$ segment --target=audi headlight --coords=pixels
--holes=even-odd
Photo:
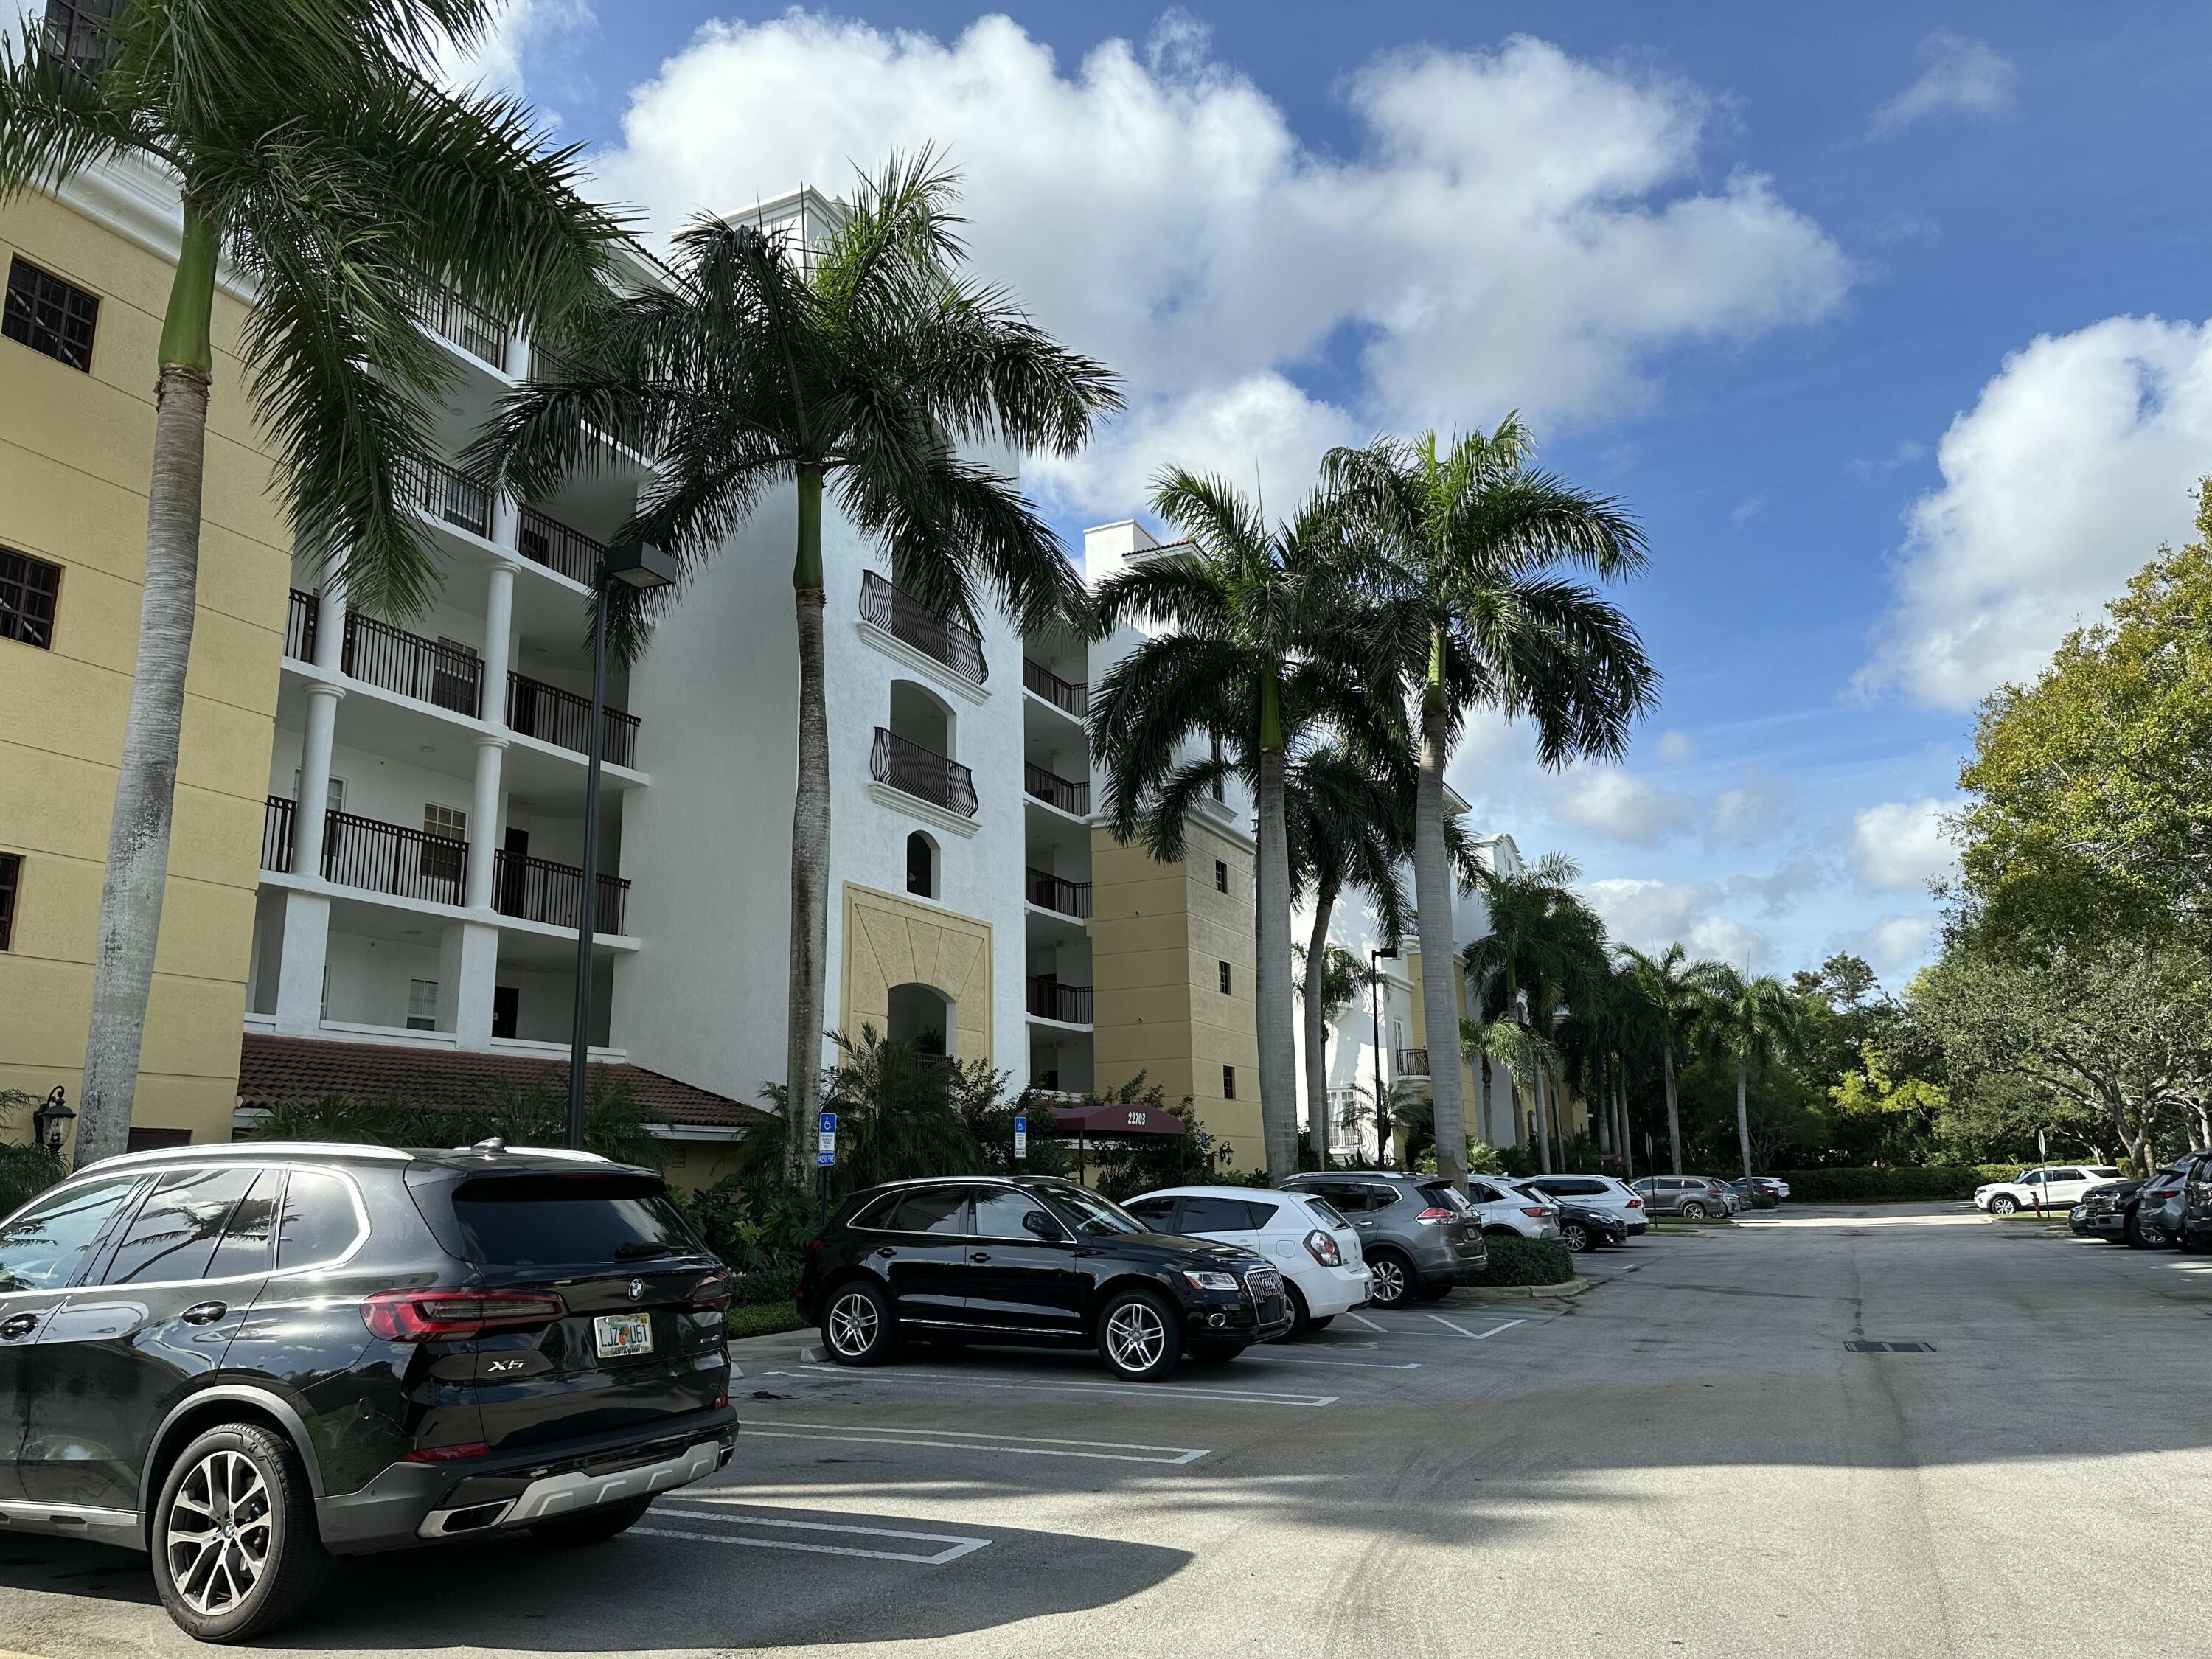
[[[1234,1292],[1240,1289],[1237,1279],[1230,1273],[1208,1270],[1185,1270],[1183,1276],[1196,1288],[1202,1291]]]

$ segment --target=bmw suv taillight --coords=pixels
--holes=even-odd
[[[727,1270],[709,1273],[694,1287],[690,1301],[690,1307],[700,1310],[726,1310],[731,1304],[732,1291],[732,1276]]]
[[[467,1340],[488,1330],[548,1325],[565,1316],[567,1310],[561,1297],[549,1293],[459,1290],[393,1290],[372,1294],[361,1303],[362,1318],[371,1334],[383,1340],[403,1342]]]
[[[1308,1234],[1304,1240],[1304,1248],[1318,1264],[1332,1267],[1341,1265],[1342,1255],[1336,1241],[1325,1231],[1316,1230]]]

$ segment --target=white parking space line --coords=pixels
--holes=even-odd
[[[1343,1367],[1401,1370],[1421,1368],[1421,1362],[1390,1362],[1376,1359],[1329,1359],[1302,1353],[1265,1353],[1249,1351],[1240,1357],[1240,1361],[1258,1360],[1275,1363],[1329,1365]]]
[[[1483,1340],[1518,1325],[1528,1322],[1525,1317],[1505,1322],[1480,1334],[1471,1331],[1465,1327],[1437,1315],[1429,1315],[1430,1318],[1472,1340]]]
[[[1297,1395],[1220,1388],[1196,1388],[1160,1383],[1127,1384],[1062,1382],[1037,1380],[1000,1379],[969,1375],[902,1370],[860,1370],[837,1366],[809,1366],[799,1371],[766,1371],[763,1376],[793,1377],[833,1376],[849,1382],[949,1382],[1000,1389],[1115,1395],[1140,1398],[1180,1396],[1237,1404],[1316,1408],[1335,1404],[1339,1396]]]
[[[1376,1323],[1356,1312],[1348,1311],[1344,1316],[1372,1331],[1379,1332],[1386,1332],[1388,1328]]]
[[[774,1516],[729,1513],[655,1504],[651,1511],[653,1517],[720,1526],[751,1526],[775,1531],[793,1531],[859,1538],[909,1540],[945,1546],[933,1552],[921,1553],[666,1527],[641,1526],[631,1528],[632,1534],[709,1542],[729,1546],[906,1562],[933,1566],[946,1565],[990,1545],[992,1539],[842,1523],[813,1522]],[[714,1503],[712,1498],[691,1498],[690,1503]]]
[[[829,1441],[883,1445],[909,1445],[965,1451],[994,1451],[1012,1455],[1064,1457],[1172,1466],[1188,1465],[1210,1455],[1210,1449],[979,1433],[949,1430],[806,1423],[773,1419],[766,1428],[749,1423],[743,1431],[745,1437]]]

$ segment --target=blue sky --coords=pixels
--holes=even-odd
[[[1032,484],[1066,531],[1138,510],[1143,480],[1166,461],[1218,467],[1287,501],[1329,441],[1528,410],[1550,465],[1626,499],[1650,531],[1651,570],[1622,593],[1666,676],[1665,702],[1622,766],[1538,775],[1516,732],[1479,732],[1455,772],[1482,826],[1574,854],[1617,933],[1787,970],[1849,945],[1898,984],[1925,955],[1946,810],[1978,699],[2036,664],[2189,519],[2187,489],[2212,453],[2212,338],[2203,292],[2212,16],[2201,4],[1775,7],[1771,4],[1018,5],[877,4],[811,11],[583,0],[526,0],[465,73],[520,90],[594,155],[605,193],[644,208],[653,233],[809,181],[835,189],[891,146],[938,141],[966,172],[976,260],[1064,337],[1124,369],[1136,404],[1122,425],[1078,465],[1036,470]]]

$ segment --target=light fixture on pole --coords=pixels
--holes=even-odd
[[[599,804],[603,762],[608,592],[617,584],[640,592],[666,586],[677,579],[675,558],[664,550],[646,543],[629,543],[606,549],[593,575],[593,684],[587,731],[587,770],[571,1051],[567,1142],[569,1147],[581,1150],[584,1141],[587,1053],[592,1008],[592,948],[598,908]]]
[[[64,1087],[57,1085],[52,1089],[42,1104],[33,1113],[32,1122],[35,1142],[58,1155],[64,1145],[66,1127],[77,1115],[66,1105]]]
[[[1377,1165],[1386,1164],[1389,1147],[1388,1116],[1384,1097],[1382,1053],[1380,1035],[1379,1005],[1381,979],[1377,964],[1381,959],[1397,960],[1399,954],[1397,948],[1370,948],[1370,1002],[1373,1024],[1376,1109],[1378,1137]]]

